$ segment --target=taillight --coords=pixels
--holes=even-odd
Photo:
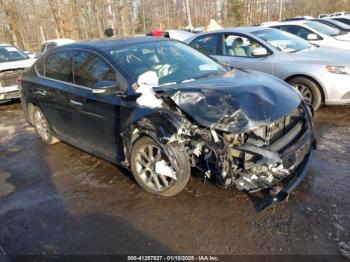
[[[22,76],[21,75],[16,79],[16,83],[19,87],[21,85],[22,81]]]
[[[21,86],[22,82],[22,76],[21,75],[16,79],[16,83],[17,85],[19,90],[21,91],[22,89],[22,84]]]

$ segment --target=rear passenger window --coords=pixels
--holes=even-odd
[[[46,72],[45,76],[51,78],[62,81],[71,83],[73,81],[72,77],[71,64],[71,52],[61,52],[55,53],[47,57],[46,66]]]
[[[221,35],[215,34],[217,35],[206,35],[198,38],[192,41],[190,45],[191,46],[196,49],[200,51],[205,54],[210,55],[218,55],[220,54],[221,40]]]
[[[93,88],[98,82],[103,81],[109,81],[116,82],[116,73],[112,67],[104,60],[100,57],[92,53],[84,51],[77,51],[75,54],[73,59],[74,83],[78,85],[89,87]]]

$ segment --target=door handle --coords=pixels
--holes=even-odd
[[[37,90],[35,93],[42,96],[46,96],[47,94],[47,92],[43,90]]]
[[[83,105],[84,104],[74,100],[70,100],[70,104],[73,106],[78,107],[82,107]]]

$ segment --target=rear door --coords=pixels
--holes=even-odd
[[[122,155],[120,128],[120,110],[122,99],[122,95],[108,95],[102,96],[91,93],[93,88],[100,88],[107,85],[120,85],[120,81],[117,77],[117,73],[107,60],[98,54],[87,50],[76,50],[73,57],[73,63],[74,83],[81,88],[82,92],[78,96],[74,98],[74,102],[77,108],[77,136],[82,146],[94,151],[94,153],[99,154],[112,160],[121,160],[117,158]]]
[[[50,125],[58,135],[70,139],[75,139],[75,108],[70,101],[72,96],[76,91],[73,85],[72,64],[72,51],[61,51],[51,54],[41,61],[36,66],[38,77],[35,84],[32,88],[32,94],[46,117]]]

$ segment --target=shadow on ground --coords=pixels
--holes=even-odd
[[[192,254],[312,254],[345,255],[348,249],[346,245],[350,244],[350,202],[348,195],[350,188],[349,108],[322,108],[316,115],[316,125],[318,129],[319,145],[308,176],[293,194],[289,202],[262,213],[256,213],[248,196],[234,189],[222,190],[209,183],[203,183],[202,178],[192,177],[185,191],[173,198],[163,198],[150,195],[138,187],[130,178],[129,173],[109,163],[63,143],[47,146],[40,141],[32,129],[25,123],[18,103],[0,107],[0,140],[0,225],[0,245],[10,254]]]

